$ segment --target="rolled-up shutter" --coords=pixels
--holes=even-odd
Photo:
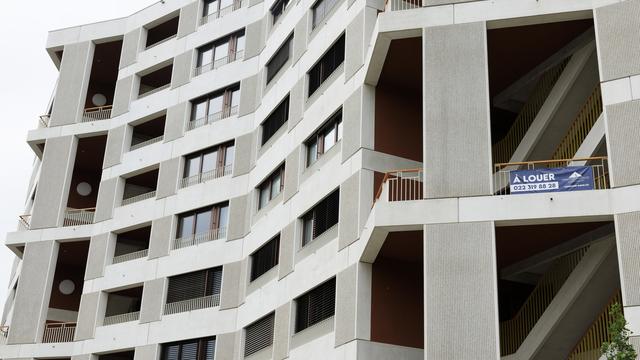
[[[245,351],[244,356],[246,357],[270,346],[273,344],[274,330],[274,312],[268,315],[250,325],[245,328]]]

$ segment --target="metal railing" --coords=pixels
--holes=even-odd
[[[150,90],[138,95],[138,99],[142,99],[143,98],[159,92],[163,90],[167,89],[171,87],[171,85],[170,83]]]
[[[385,173],[384,177],[375,197],[374,202],[383,196],[385,201],[393,202],[398,201],[403,201],[420,200],[424,198],[423,193],[423,169],[406,169],[404,170],[396,170]]]
[[[173,241],[171,249],[174,250],[197,245],[208,242],[226,238],[227,227],[222,227],[224,228],[213,229],[209,231],[184,237],[177,238]]]
[[[31,214],[25,214],[19,216],[19,230],[24,231],[29,230],[30,228],[30,226]]]
[[[136,321],[139,320],[140,313],[141,312],[138,311],[134,312],[122,314],[121,314],[105,317],[103,322],[103,326],[107,326],[117,324],[128,322]]]
[[[169,303],[165,304],[164,311],[164,315],[174,314],[184,312],[201,309],[209,308],[219,306],[220,302],[220,294],[214,294],[214,295],[196,298],[177,302]]]
[[[572,163],[584,163],[592,168],[594,180],[593,188],[596,190],[608,189],[609,185],[607,157],[591,157],[587,158],[566,159],[533,161],[495,164],[495,172],[494,179],[495,183],[494,192],[495,195],[510,195],[510,172],[516,170],[532,170],[544,168],[562,168],[572,166]]]
[[[104,120],[111,119],[112,105],[90,108],[85,109],[82,119],[82,122],[87,122]]]
[[[622,298],[620,290],[618,290],[605,307],[569,355],[567,359],[570,360],[598,360],[602,357],[601,348],[604,341],[611,341],[611,335],[608,328],[609,324],[614,320],[611,316],[610,312],[614,304],[622,304]]]
[[[392,11],[397,11],[414,9],[419,8],[424,6],[421,0],[387,0],[385,6],[385,10]]]
[[[232,173],[232,169],[233,165],[231,164],[223,167],[219,167],[211,171],[206,172],[197,174],[192,176],[180,179],[179,188],[185,188],[190,186],[208,181],[214,179],[229,175]]]
[[[500,323],[500,338],[501,356],[505,356],[516,352],[545,311],[562,286],[586,253],[589,247],[589,244],[557,259],[546,273],[541,278],[534,289],[515,316],[511,319]]]
[[[568,63],[569,57],[562,62],[546,71],[541,77],[528,99],[505,136],[502,139],[492,146],[493,163],[502,163],[510,161],[513,154],[529,129],[557,81]]]
[[[124,262],[131,261],[137,259],[144,258],[148,256],[148,249],[143,249],[145,250],[142,250],[125,254],[116,256],[114,256],[112,260],[112,264],[116,264]]]
[[[174,34],[170,36],[157,42],[145,47],[145,51],[160,45],[170,41],[170,40],[175,39],[177,38],[177,34]]]
[[[155,198],[156,194],[156,190],[154,190],[149,192],[135,196],[123,199],[121,203],[121,206],[123,206],[131,204],[145,200],[153,198]]]
[[[39,127],[43,128],[49,127],[50,119],[50,114],[47,114],[39,116]]]
[[[586,138],[602,112],[603,108],[600,85],[598,84],[583,106],[564,137],[553,154],[552,159],[572,158],[576,154],[579,148]]]
[[[201,18],[200,22],[200,26],[206,24],[211,21],[226,15],[236,10],[240,9],[242,5],[242,1],[238,0],[239,1],[234,1],[234,3],[233,4],[220,9],[218,11],[208,15]]]
[[[187,131],[189,131],[202,126],[213,123],[225,118],[233,116],[238,114],[238,106],[235,106],[226,108],[222,111],[209,115],[205,117],[190,121],[187,125]]]
[[[76,328],[76,323],[54,323],[50,324],[46,324],[45,327],[43,337],[43,343],[54,343],[69,342],[73,342]]]
[[[201,75],[210,71],[218,68],[222,66],[236,61],[242,59],[244,54],[244,50],[240,50],[223,58],[219,59],[207,64],[201,66],[194,69],[194,77]]]
[[[159,142],[163,140],[163,135],[144,141],[140,142],[134,145],[131,145],[129,151],[133,151],[146,146]]]
[[[92,224],[94,223],[95,208],[78,209],[68,208],[65,210],[63,226],[74,226]]]

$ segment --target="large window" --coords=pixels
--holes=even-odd
[[[180,214],[179,217],[175,248],[179,248],[185,246],[194,245],[200,242],[211,240],[215,240],[224,235],[228,223],[229,213],[228,203],[224,203]]]
[[[222,267],[215,268],[204,270],[169,277],[166,303],[169,304],[207,297],[218,296],[221,290],[222,274]],[[190,310],[185,307],[184,311]]]
[[[209,337],[207,338],[195,339],[178,342],[163,344],[162,347],[162,353],[161,360],[214,360],[215,355],[216,339],[215,337]]]
[[[335,4],[339,1],[337,0],[319,0],[313,5],[312,9],[313,15],[312,28],[315,29],[326,17]]]
[[[280,235],[279,235],[272,239],[251,255],[251,272],[250,281],[253,281],[277,265],[279,260],[279,253]]]
[[[261,125],[262,129],[262,140],[261,142],[263,146],[283,125],[287,122],[289,114],[289,94],[273,111]]]
[[[245,47],[245,38],[244,29],[216,41],[198,48],[197,66],[195,74],[196,76],[209,71],[236,60],[243,56]]]
[[[276,0],[274,4],[270,9],[273,19],[273,24],[275,24],[283,13],[285,9],[289,2],[289,0]]]
[[[219,177],[229,175],[231,172],[235,154],[234,142],[230,142],[200,151],[186,156],[183,178],[181,183],[181,187],[185,187]]]
[[[210,21],[233,11],[240,8],[241,4],[241,0],[204,0],[203,17],[200,23],[204,24]]]
[[[342,111],[341,109],[333,115],[331,117],[313,136],[306,141],[307,157],[306,163],[307,167],[313,164],[320,157],[340,141],[342,138],[343,127],[342,122]]]
[[[306,245],[338,223],[339,217],[339,190],[335,190],[333,193],[317,204],[308,212],[302,217],[303,225],[303,231],[302,246]]]
[[[274,330],[274,323],[275,317],[274,313],[270,313],[270,314],[253,323],[245,328],[245,333],[244,356],[247,357],[260,351],[272,345],[273,344]]]
[[[190,124],[188,130],[237,114],[240,95],[240,86],[236,84],[225,89],[218,91],[199,99],[192,101],[192,108]]]
[[[258,208],[260,209],[265,206],[268,202],[277,196],[283,190],[284,184],[284,171],[285,167],[283,163],[279,168],[270,175],[259,185],[259,201]]]
[[[266,64],[267,70],[267,84],[272,80],[282,67],[283,67],[290,57],[291,49],[291,42],[293,37],[292,33],[285,41],[272,57]]]
[[[309,327],[333,316],[335,312],[335,278],[332,279],[306,293],[295,300],[296,306],[295,333],[299,332]]]
[[[311,69],[308,73],[309,79],[309,84],[308,95],[311,96],[330,75],[344,62],[345,52],[345,35],[343,34]]]

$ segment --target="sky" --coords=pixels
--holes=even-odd
[[[18,216],[23,213],[27,188],[35,155],[26,143],[27,131],[37,128],[38,116],[45,112],[59,73],[45,50],[47,31],[126,16],[157,2],[157,0],[33,0],[31,1],[4,1],[0,15],[0,43],[2,51],[0,58],[0,136],[0,196],[2,200],[0,207],[0,296],[0,312],[6,298],[9,278],[14,256],[4,245],[5,233],[17,230]]]

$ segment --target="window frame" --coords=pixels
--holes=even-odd
[[[305,162],[307,168],[314,164],[327,152],[338,144],[342,139],[343,133],[342,108],[340,108],[335,112],[334,112],[316,132],[304,142],[306,150],[306,157]],[[328,148],[325,148],[324,143],[325,138],[331,131],[329,130],[334,130],[334,144]],[[315,148],[315,157],[312,157],[313,153],[313,148]]]
[[[269,10],[270,13],[272,17],[272,25],[275,25],[284,13],[288,5],[290,0],[276,0]]]
[[[263,208],[276,197],[283,192],[284,188],[285,170],[285,163],[283,163],[278,166],[278,168],[270,174],[257,186],[258,194],[258,210],[261,210]],[[273,190],[273,182],[279,177],[280,184],[278,193],[274,195]],[[268,191],[268,194],[266,202],[262,203],[263,191]]]
[[[165,304],[169,304],[211,296],[220,295],[222,291],[222,286],[223,266],[219,266],[211,268],[179,274],[168,277],[167,294]],[[181,299],[173,301],[169,301],[169,298],[172,292],[171,285],[172,279],[181,278],[185,278],[189,276],[197,276],[202,273],[204,276],[204,283],[199,283],[203,290],[203,293],[194,297],[190,297],[184,296],[184,299]],[[209,281],[214,281],[217,274],[219,278],[219,285],[217,289],[214,285],[217,283]]]
[[[274,268],[278,266],[279,262],[279,256],[280,234],[278,234],[252,253],[250,256],[251,262],[249,282],[253,282]],[[257,266],[267,263],[269,267]],[[258,259],[262,256],[267,256],[267,258]],[[262,263],[256,264],[259,260]]]
[[[235,141],[231,141],[201,150],[184,156],[185,160],[185,166],[184,166],[182,179],[189,178],[195,176],[201,176],[209,172],[214,171],[218,173],[224,174],[227,161],[227,157],[229,149],[234,148],[235,150]],[[217,152],[216,165],[213,171],[203,172],[204,162],[204,157],[214,152]],[[198,158],[198,172],[193,175],[187,176],[188,167],[189,161]],[[235,151],[233,153],[235,156]]]
[[[208,211],[210,212],[210,225],[208,231],[216,230],[217,229],[221,229],[221,219],[222,209],[227,208],[227,213],[229,205],[228,202],[221,203],[205,207],[188,211],[177,215],[178,217],[178,222],[176,232],[176,239],[180,238],[184,238],[188,236],[195,236],[201,234],[201,233],[196,232],[197,226],[197,220],[198,214],[202,214]],[[183,226],[182,219],[193,216],[193,224],[191,228],[190,234],[183,236],[179,236],[182,234]]]
[[[240,30],[226,35],[214,41],[201,46],[197,48],[196,68],[209,67],[209,70],[215,69],[216,55],[216,48],[222,44],[228,44],[228,47],[226,57],[228,58],[227,63],[237,60],[237,47],[239,39],[245,36],[245,28]],[[211,57],[208,63],[201,63],[202,61],[201,54],[207,50],[211,50]]]
[[[196,99],[190,101],[191,105],[191,109],[190,122],[198,121],[204,118],[193,118],[197,115],[195,109],[198,104],[205,103],[205,124],[211,123],[209,118],[216,114],[220,113],[221,115],[220,120],[231,116],[231,111],[233,107],[233,93],[240,90],[240,86],[239,82]],[[222,94],[222,110],[213,114],[209,114],[209,110],[213,99],[219,98]]]
[[[290,99],[290,94],[289,93],[272,111],[261,124],[261,146],[263,146],[281,129],[283,125],[287,123],[289,119]],[[280,114],[282,111],[282,119],[276,122],[274,117]],[[270,129],[269,126],[273,126],[274,122],[279,125],[268,132],[264,130]],[[282,106],[285,109],[281,109]]]
[[[265,65],[266,69],[266,84],[269,84],[284,67],[288,62],[292,55],[292,44],[294,33],[291,33],[286,39],[279,47],[270,58]],[[277,60],[282,61],[277,68],[273,69],[270,66]],[[286,57],[284,60],[280,60],[282,55],[281,51],[285,50],[286,47]]]
[[[310,209],[299,218],[302,220],[302,238],[300,243],[302,249],[306,246],[335,226],[339,224],[340,208],[339,210],[340,200],[340,189],[338,188],[319,201]],[[332,213],[329,212],[329,201],[336,201],[336,209],[333,209]],[[318,229],[318,225],[322,225],[321,219],[324,223],[325,229]],[[329,217],[334,211],[335,213],[335,222],[331,223],[334,219]],[[323,213],[326,217],[320,217]],[[331,198],[334,196],[338,197],[335,199]]]
[[[295,298],[295,309],[294,334],[297,334],[322,322],[335,316],[336,302],[336,278],[334,277],[318,285],[301,295]],[[323,300],[325,295],[332,295],[333,299],[330,310],[322,314],[317,318],[311,318],[311,314],[318,312],[318,309],[323,310],[324,304],[320,302]],[[303,309],[306,311],[307,317],[303,323],[302,314]],[[318,305],[319,302],[323,306],[317,309],[311,305]],[[321,297],[315,301],[312,301],[314,296]],[[306,309],[303,305],[305,305],[303,302],[307,303]]]
[[[273,346],[275,334],[275,312],[272,312],[264,316],[248,325],[244,327],[243,331],[244,335],[244,345],[243,354],[244,358],[246,358],[272,346]],[[270,326],[270,333],[271,337],[266,344],[260,343],[261,347],[254,349],[250,349],[254,351],[247,354],[248,334],[254,327],[258,327],[259,331],[260,327],[264,323]],[[258,331],[257,335],[262,335],[262,332]]]
[[[337,4],[340,0],[317,0],[312,6],[312,12],[311,16],[312,24],[312,31],[318,27],[322,21],[324,21],[329,13]],[[316,17],[316,12],[322,7],[322,17]]]
[[[345,33],[342,33],[332,44],[316,63],[311,67],[307,73],[308,81],[308,87],[307,96],[311,97],[322,85],[345,61]]]
[[[184,340],[176,342],[166,343],[162,344],[161,355],[161,360],[169,360],[166,353],[168,347],[173,346],[178,346],[178,360],[182,360],[183,345],[196,343],[197,351],[196,356],[197,360],[214,360],[215,358],[215,350],[217,346],[217,340],[216,336],[207,337],[194,339]],[[213,349],[214,357],[210,359],[206,358],[206,347],[208,341],[213,341]]]

